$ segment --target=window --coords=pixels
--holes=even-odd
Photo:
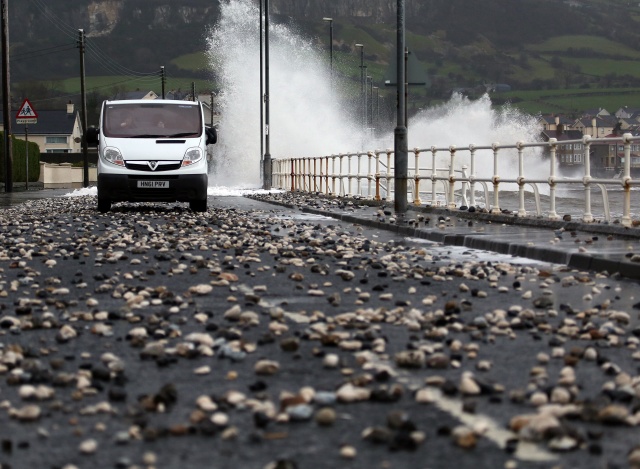
[[[580,154],[574,154],[574,162],[579,163],[583,162],[582,161],[582,155]]]
[[[46,153],[69,153],[69,150],[65,149],[47,149]]]
[[[577,143],[574,145],[574,149],[579,150],[581,150],[583,147],[583,145],[579,143]]]
[[[67,142],[67,137],[63,136],[48,136],[47,135],[45,144],[66,144]]]

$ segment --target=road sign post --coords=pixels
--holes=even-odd
[[[25,191],[29,189],[28,183],[29,175],[29,159],[28,132],[28,125],[25,125],[25,142],[26,148],[25,146],[26,155],[25,153],[26,158],[25,179]]]
[[[23,102],[16,115],[16,124],[25,124],[25,136],[26,154],[25,152],[26,160],[25,183],[25,189],[28,190],[29,167],[28,138],[28,125],[37,123],[37,114],[30,102],[26,98]]]

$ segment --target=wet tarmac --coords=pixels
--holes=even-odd
[[[102,215],[95,210],[95,197],[62,198],[64,190],[24,205],[0,211],[0,466],[51,468],[113,467],[298,469],[349,468],[389,469],[464,468],[629,467],[640,433],[637,366],[639,358],[638,282],[466,247],[466,240],[494,240],[497,244],[553,246],[573,238],[548,227],[535,228],[539,238],[518,236],[513,226],[467,219],[451,214],[426,214],[419,227],[393,225],[383,207],[361,207],[313,198],[255,200],[244,197],[209,197],[209,211],[192,213],[185,204],[115,204],[112,212]]]

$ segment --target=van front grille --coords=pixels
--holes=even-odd
[[[150,172],[154,172],[171,171],[179,169],[181,166],[181,162],[171,162],[168,164],[163,164],[163,162],[157,162],[157,166],[153,170],[151,165],[146,161],[144,162],[126,162],[125,165],[127,169],[139,171]]]

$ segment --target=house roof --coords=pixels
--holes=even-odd
[[[65,110],[40,110],[36,112],[38,114],[37,123],[28,126],[28,133],[34,135],[70,135],[74,132],[74,127],[78,113],[77,110],[70,114]],[[11,130],[13,134],[18,135],[25,133],[25,124],[16,124],[14,119],[11,123]],[[4,126],[3,113],[0,113],[0,123]]]
[[[556,117],[558,117],[560,123],[564,125],[572,124],[574,121],[564,116],[556,116],[551,114],[547,115],[541,115],[540,118],[542,120],[548,124],[553,125],[555,125],[555,121]]]
[[[592,120],[595,119],[597,127],[605,127],[609,126],[614,127],[618,122],[618,118],[614,116],[606,115],[604,116],[584,117],[575,122],[581,124],[585,127],[592,127]]]
[[[611,114],[605,109],[603,108],[594,108],[592,109],[588,109],[583,112],[584,116],[607,116]]]
[[[121,100],[142,99],[150,95],[154,100],[157,96],[157,94],[151,90],[145,91],[135,90],[137,91],[121,92],[118,93],[111,99],[116,100]]]
[[[542,135],[546,142],[551,138],[555,138],[559,141],[570,140],[579,140],[583,138],[583,133],[578,130],[566,130],[560,133],[554,130],[549,131],[543,131]]]

